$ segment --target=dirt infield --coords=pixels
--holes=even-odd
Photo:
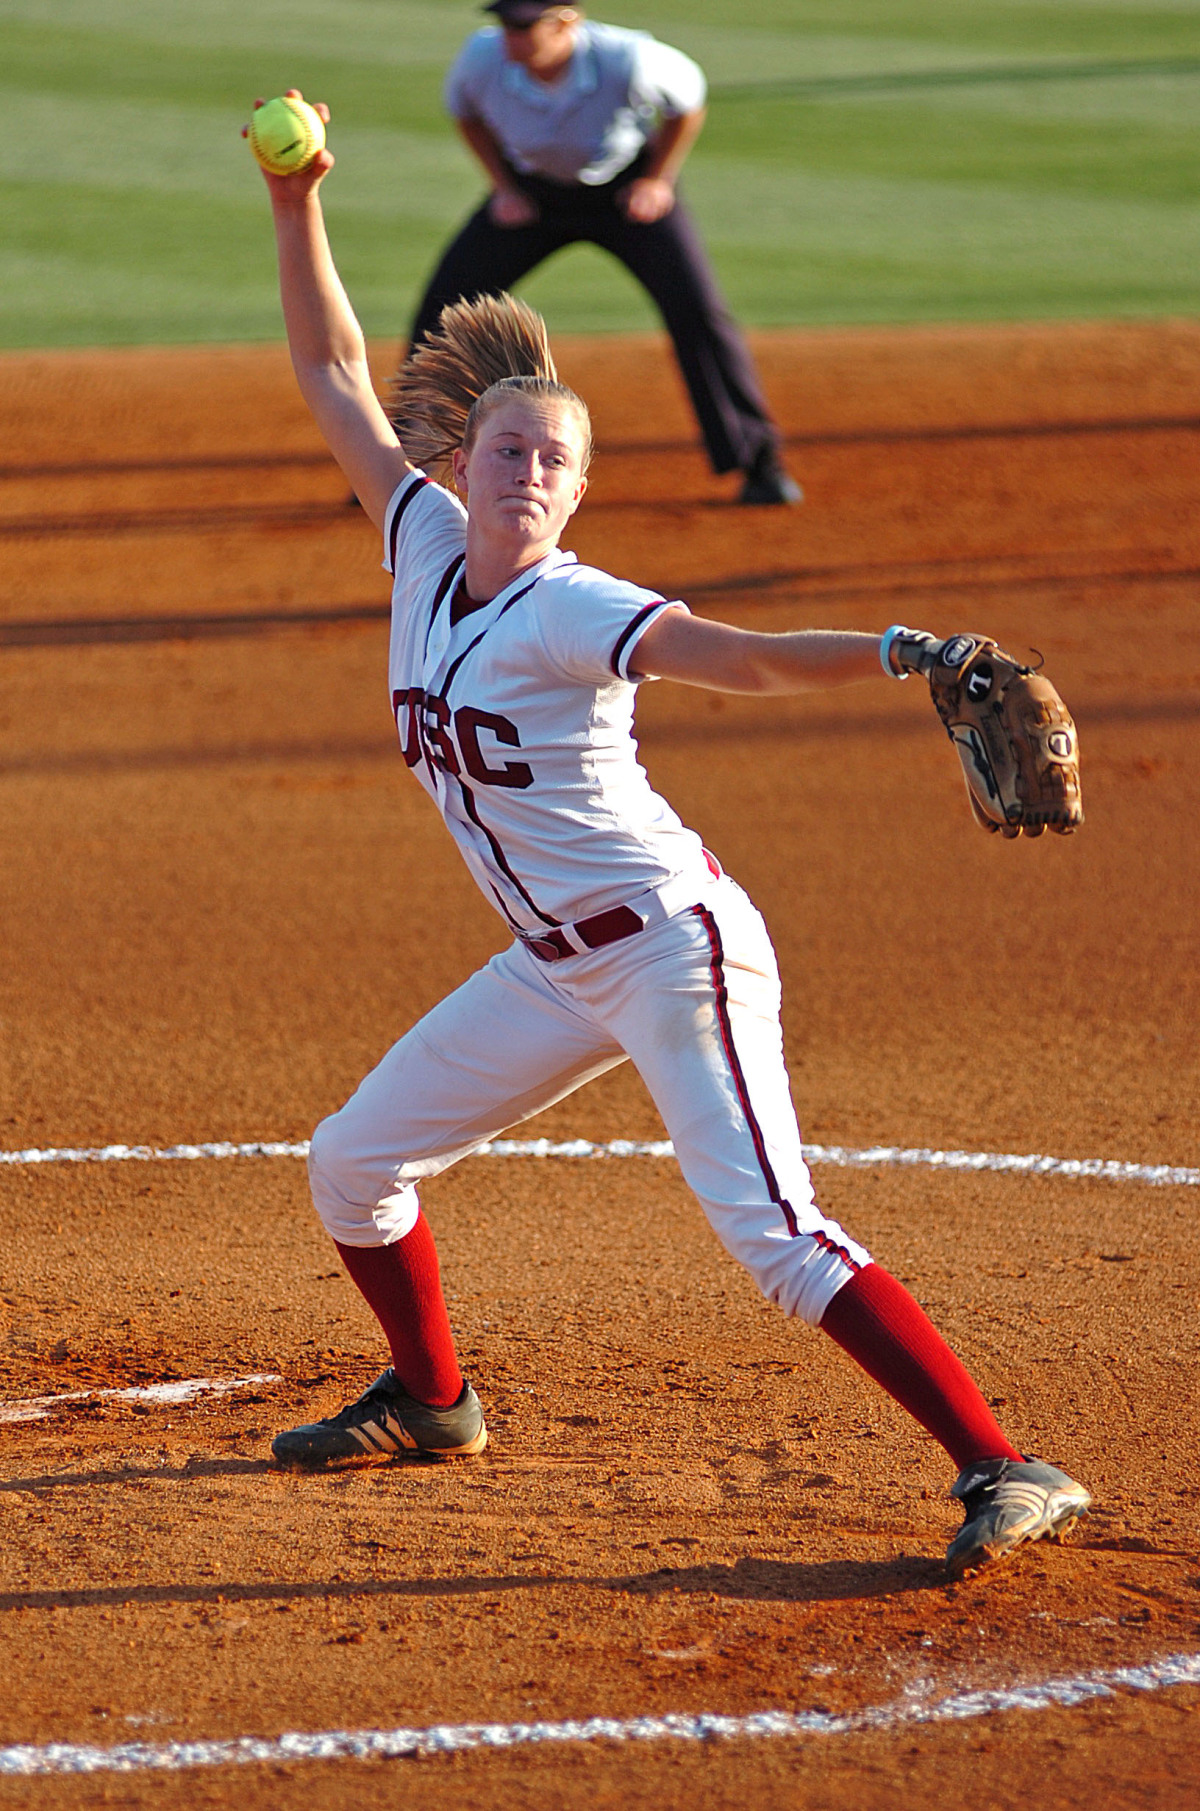
[[[1066,1465],[1096,1491],[1096,1512],[1065,1548],[1035,1549],[995,1577],[946,1587],[938,1562],[955,1521],[945,1457],[819,1336],[785,1323],[720,1252],[668,1158],[474,1157],[425,1190],[463,1353],[493,1434],[481,1460],[305,1479],[270,1469],[270,1432],[338,1405],[385,1362],[377,1337],[312,1215],[297,1157],[0,1163],[5,1248],[0,1353],[0,1615],[9,1684],[0,1718],[0,1804],[554,1808],[1186,1805],[1200,1797],[1199,1687],[1115,1670],[1200,1654],[1196,1186],[878,1164],[815,1170],[827,1206],[914,1290],[972,1367],[1017,1443]],[[1078,837],[999,846],[971,824],[956,762],[917,687],[871,687],[771,706],[649,686],[638,717],[649,772],[766,912],[782,959],[787,1042],[802,1124],[812,1142],[1198,1166],[1196,731],[1200,713],[1200,323],[760,335],[757,345],[808,499],[799,511],[739,511],[704,466],[670,366],[656,338],[566,342],[560,364],[593,404],[601,453],[570,543],[582,557],[752,626],[981,628],[1043,655],[1080,723],[1088,824]],[[385,690],[385,582],[374,537],[315,438],[276,347],[0,359],[0,847],[0,1152],[303,1138],[396,1035],[498,945],[503,934],[396,755]],[[621,1069],[519,1131],[521,1139],[656,1140],[663,1132],[637,1077]],[[269,1745],[257,1757],[171,1744],[502,1725],[489,1747],[409,1742],[410,1761]],[[807,1713],[786,1730],[686,1729],[665,1715]],[[515,1725],[650,1718],[631,1730],[517,1738]],[[255,1378],[175,1402],[88,1392]],[[78,1392],[22,1420],[12,1404]]]

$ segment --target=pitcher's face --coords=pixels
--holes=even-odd
[[[517,396],[498,405],[485,416],[469,453],[460,449],[454,456],[454,475],[476,533],[553,546],[582,499],[587,483],[582,466],[586,455],[585,430],[574,408],[551,401]]]

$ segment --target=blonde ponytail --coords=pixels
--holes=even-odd
[[[591,455],[591,430],[587,407],[571,388],[559,382],[544,320],[532,307],[506,293],[453,303],[442,311],[436,330],[420,345],[391,382],[387,411],[409,459],[443,482],[452,477],[451,457],[460,446],[469,451],[483,419],[493,406],[514,393],[566,403],[578,412],[585,440],[584,470]]]

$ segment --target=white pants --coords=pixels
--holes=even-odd
[[[308,1161],[314,1200],[327,1231],[345,1246],[379,1246],[404,1237],[418,1217],[417,1184],[627,1058],[632,1059],[660,1111],[683,1172],[721,1242],[783,1310],[816,1326],[833,1296],[871,1257],[815,1206],[783,1060],[778,969],[763,919],[739,887],[726,877],[697,889],[697,904],[652,929],[588,954],[545,965],[518,943],[500,953],[410,1030],[369,1074],[346,1105],[316,1128]]]

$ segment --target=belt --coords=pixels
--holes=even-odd
[[[544,962],[553,962],[592,951],[623,940],[667,919],[694,902],[698,889],[696,878],[690,874],[677,876],[637,897],[633,902],[611,908],[570,924],[556,926],[537,933],[518,933],[520,941],[535,957]],[[700,888],[722,877],[723,872],[715,857],[703,850],[710,876],[700,881]]]

